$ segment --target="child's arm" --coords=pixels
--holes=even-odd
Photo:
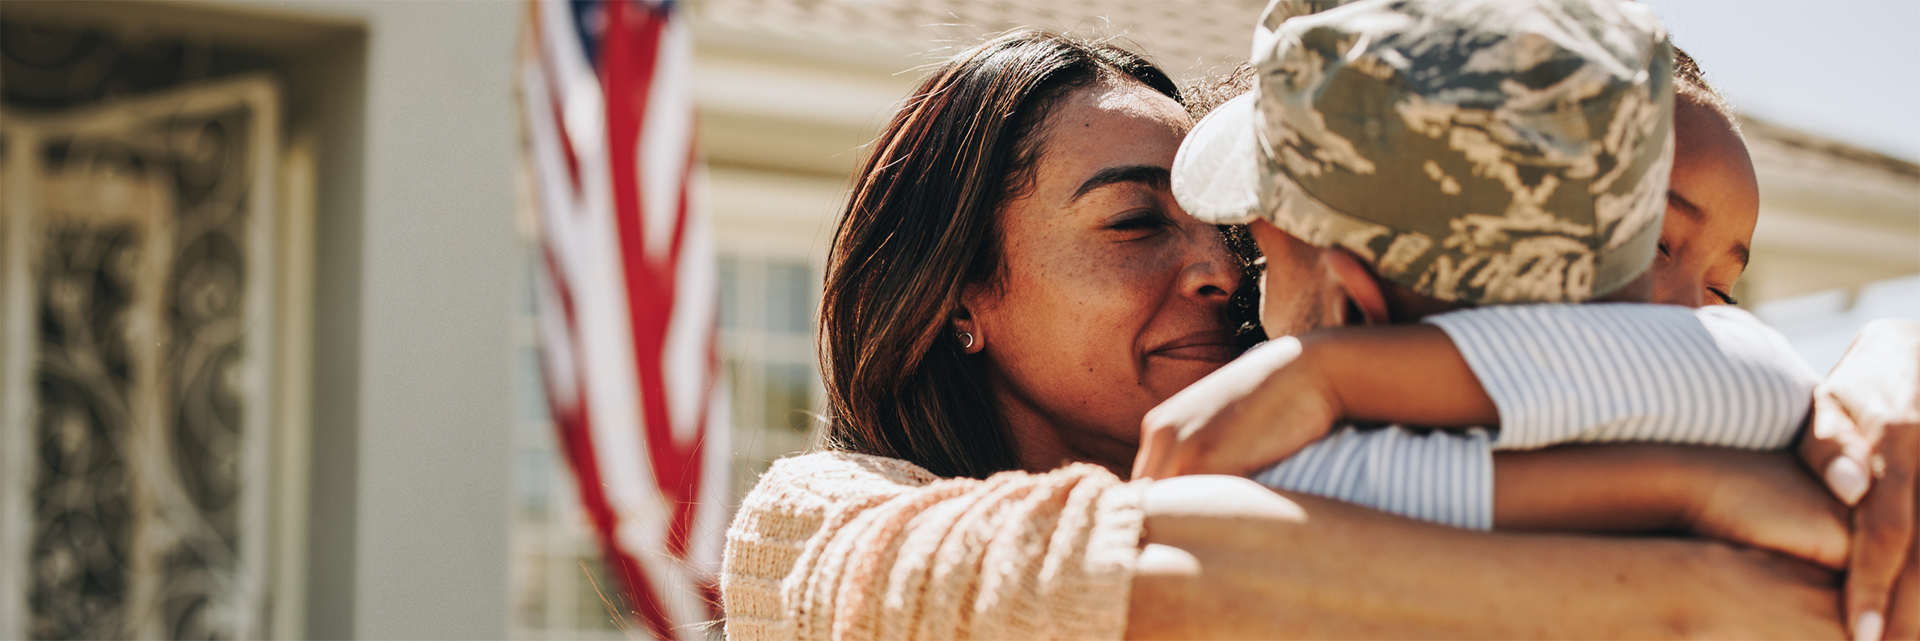
[[[1503,452],[1495,455],[1494,523],[1501,530],[1516,530],[1636,533],[1679,532],[1780,552],[1834,569],[1845,567],[1849,551],[1848,511],[1788,453],[1645,444],[1562,447],[1523,452]]]
[[[1370,430],[1342,427],[1279,464],[1252,475],[1266,487],[1333,498],[1421,520],[1471,529],[1545,530],[1626,533],[1681,532],[1776,551],[1838,569],[1847,560],[1846,508],[1822,489],[1791,455],[1658,444],[1592,445],[1493,454],[1486,431],[1418,433],[1396,426]]]
[[[1430,326],[1319,329],[1298,341],[1282,338],[1260,347],[1172,397],[1147,415],[1134,476],[1151,478],[1197,473],[1243,474],[1286,457],[1323,435],[1339,419],[1441,426],[1500,425],[1496,448],[1524,449],[1571,441],[1646,441],[1778,450],[1792,440],[1806,413],[1815,379],[1782,337],[1744,312],[1724,307],[1697,311],[1659,305],[1539,305],[1479,308],[1433,317]]]
[[[1444,329],[1499,410],[1500,430],[1495,449],[1529,449],[1570,442],[1660,442],[1768,450],[1783,449],[1794,440],[1807,415],[1818,378],[1781,335],[1748,313],[1732,307],[1685,308],[1642,304],[1593,304],[1490,307],[1439,315],[1425,321]]]
[[[1436,327],[1412,326],[1320,329],[1299,339],[1284,337],[1261,345],[1168,399],[1145,415],[1141,449],[1134,470],[1134,478],[1160,478],[1187,474],[1218,473],[1242,475],[1288,457],[1328,434],[1329,428],[1341,420],[1457,427],[1497,424],[1497,407],[1446,334]]]
[[[1282,462],[1251,475],[1254,480],[1270,488],[1332,498],[1420,520],[1471,529],[1490,530],[1496,521],[1494,496],[1495,460],[1491,446],[1492,438],[1485,430],[1416,432],[1397,426],[1364,430],[1347,425],[1310,444]]]

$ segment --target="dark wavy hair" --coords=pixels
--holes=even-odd
[[[855,178],[850,200],[837,226],[828,260],[819,327],[822,369],[828,398],[824,441],[829,448],[908,460],[942,477],[976,477],[1018,468],[1013,445],[978,358],[970,358],[952,338],[949,321],[967,284],[996,285],[1002,271],[1000,206],[1031,188],[1035,162],[1043,147],[1047,117],[1069,92],[1108,78],[1132,79],[1178,101],[1181,94],[1167,74],[1139,55],[1115,46],[1035,30],[1003,35],[959,53],[931,73],[877,137]]]

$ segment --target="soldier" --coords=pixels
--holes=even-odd
[[[1446,311],[1482,305],[1652,300],[1657,291],[1649,265],[1668,249],[1661,244],[1662,212],[1669,208],[1669,171],[1673,163],[1673,51],[1656,19],[1643,6],[1602,2],[1366,2],[1313,14],[1332,2],[1274,2],[1254,38],[1258,90],[1226,103],[1196,126],[1176,158],[1171,185],[1183,208],[1199,219],[1222,224],[1248,223],[1270,265],[1319,265],[1333,273],[1354,321],[1381,324],[1427,321],[1462,345],[1486,338]],[[1272,341],[1171,399],[1149,415],[1135,478],[1202,472],[1243,472],[1290,455],[1302,443],[1328,434],[1328,416],[1280,416],[1325,403],[1260,401],[1259,395],[1287,396],[1285,370],[1307,360],[1299,342]],[[1502,406],[1496,448],[1530,448],[1571,440],[1661,440],[1776,449],[1796,434],[1799,420],[1760,426],[1733,420],[1710,401],[1720,390],[1708,387],[1700,410],[1738,428],[1702,433],[1665,424],[1568,431],[1545,423],[1518,427]],[[1884,536],[1894,550],[1863,566],[1874,585],[1850,585],[1849,619],[1860,638],[1879,637],[1891,575],[1900,573],[1898,548],[1911,546],[1911,528]],[[1511,384],[1503,394],[1582,394],[1586,387],[1530,384],[1526,379],[1543,371],[1516,354],[1512,362],[1469,362],[1489,391]],[[1576,331],[1614,325],[1639,312],[1615,308],[1609,322],[1575,307],[1521,305],[1511,309]],[[1702,327],[1716,337],[1773,335],[1749,315],[1724,309],[1698,312]],[[1550,342],[1545,352],[1571,352],[1613,375],[1625,370],[1621,353],[1646,348],[1617,342],[1599,350]],[[1262,315],[1270,328],[1300,316],[1295,296],[1263,296]],[[1437,386],[1404,390],[1403,403],[1445,403],[1456,394]],[[1255,476],[1272,487],[1291,488],[1285,462]],[[1290,389],[1324,397],[1326,385],[1305,382]],[[1758,351],[1784,351],[1778,336],[1757,341]],[[1851,504],[1862,488],[1836,486]],[[1838,453],[1825,452],[1812,463],[1825,467]],[[1252,408],[1289,408],[1263,417]],[[1581,383],[1605,386],[1605,373]]]

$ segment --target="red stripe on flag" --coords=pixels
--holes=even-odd
[[[549,87],[549,102],[555,125],[554,129],[558,138],[563,156],[565,160],[572,191],[571,195],[577,203],[580,197],[581,181],[578,157],[573,146],[570,135],[567,130],[559,91],[553,87]],[[548,75],[552,78],[552,70],[548,69]]]
[[[702,442],[697,436],[690,444],[675,441],[661,360],[676,294],[677,250],[664,257],[646,255],[642,200],[639,162],[640,134],[651,98],[650,93],[660,57],[660,44],[668,16],[664,11],[619,0],[606,2],[607,29],[601,54],[614,208],[634,339],[634,362],[649,459],[659,488],[673,511],[668,539],[669,552],[677,558],[685,558],[687,535],[699,498]],[[685,222],[685,210],[681,207],[674,225],[677,235]]]
[[[579,159],[567,128],[562,101],[564,94],[561,88],[564,81],[553,60],[547,53],[545,40],[542,33],[541,14],[536,3],[530,2],[527,13],[528,27],[544,81],[544,89],[553,122],[553,130],[557,137],[568,174],[573,202],[580,202],[582,189]],[[523,92],[533,90],[522,85]],[[522,117],[534,117],[532,113]]]
[[[677,639],[670,617],[657,592],[634,557],[619,546],[615,534],[618,530],[618,516],[606,495],[594,451],[587,403],[583,354],[579,353],[578,334],[571,291],[556,275],[562,273],[551,249],[542,244],[547,273],[563,312],[563,322],[570,337],[566,347],[573,349],[570,360],[575,365],[572,380],[579,381],[572,399],[562,399],[551,383],[555,378],[555,372],[545,371],[550,361],[542,358],[543,382],[562,450],[575,472],[583,508],[599,533],[605,564],[629,590],[633,603],[633,614],[660,639]]]

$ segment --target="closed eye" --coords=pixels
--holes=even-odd
[[[1708,292],[1712,294],[1720,300],[1722,304],[1729,305],[1738,305],[1739,301],[1733,298],[1728,291],[1714,287],[1708,287]]]
[[[1125,232],[1156,232],[1172,225],[1172,221],[1157,210],[1141,210],[1136,212],[1125,214],[1107,225],[1107,229]],[[1142,233],[1137,237],[1144,237],[1152,234],[1148,233]]]

